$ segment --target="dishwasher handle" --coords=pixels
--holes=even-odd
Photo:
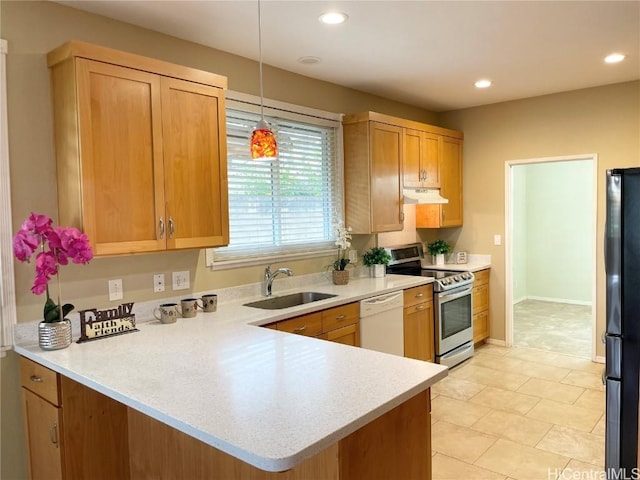
[[[360,318],[365,317],[389,310],[395,308],[402,308],[404,305],[404,291],[398,291],[383,295],[367,298],[360,301]]]

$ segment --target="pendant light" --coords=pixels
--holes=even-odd
[[[261,17],[260,0],[258,0],[258,21],[259,43],[259,70],[260,102],[261,119],[256,125],[252,134],[250,142],[250,151],[252,159],[258,161],[271,161],[276,159],[277,155],[277,145],[275,136],[268,123],[264,118],[263,74],[262,52],[261,31]]]

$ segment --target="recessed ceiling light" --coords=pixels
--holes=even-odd
[[[332,25],[344,23],[348,18],[348,14],[341,12],[329,12],[322,14],[319,18],[320,22]]]
[[[604,60],[607,63],[618,63],[622,61],[626,58],[626,55],[619,53],[613,53],[608,55],[607,55]]]
[[[475,82],[475,84],[474,84],[476,88],[487,88],[491,86],[492,84],[491,80],[483,79]]]
[[[322,61],[319,57],[311,56],[305,56],[298,58],[297,62],[307,65],[317,64],[318,63]]]

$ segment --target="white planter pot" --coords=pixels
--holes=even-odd
[[[378,278],[380,278],[385,277],[386,273],[386,266],[383,264],[375,264],[370,266],[371,277]]]
[[[438,255],[434,255],[432,260],[433,264],[438,265],[444,265],[445,263],[445,255],[443,254],[436,254]]]

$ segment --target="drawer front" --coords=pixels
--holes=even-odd
[[[20,357],[20,367],[21,385],[25,388],[38,395],[56,406],[60,406],[59,395],[58,377],[57,373],[31,360],[24,357]]]
[[[476,286],[480,285],[487,284],[489,283],[490,269],[486,269],[480,271],[474,272],[475,280],[474,285]]]
[[[316,336],[322,333],[322,317],[320,312],[314,313],[288,319],[277,323],[277,330],[292,333],[308,336]]]
[[[433,288],[432,284],[429,284],[404,290],[404,308],[420,304],[426,302],[433,302]]]
[[[489,319],[487,310],[486,311],[473,315],[473,342],[477,343],[489,337],[490,335]]]
[[[359,320],[359,304],[355,302],[352,303],[332,308],[322,311],[322,332],[326,332],[349,325],[356,324]]]

